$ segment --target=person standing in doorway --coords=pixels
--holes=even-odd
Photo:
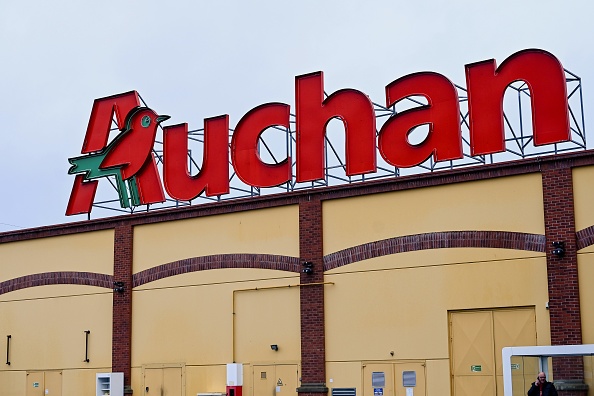
[[[546,381],[546,376],[544,372],[540,372],[537,377],[537,379],[532,385],[530,389],[527,393],[528,396],[558,396],[557,390],[552,382]]]

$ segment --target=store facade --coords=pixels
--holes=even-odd
[[[234,396],[299,395],[503,395],[501,348],[509,346],[594,344],[594,293],[588,282],[594,278],[594,150],[557,151],[557,144],[571,140],[562,64],[543,51],[528,50],[512,55],[500,67],[494,96],[481,89],[485,71],[495,71],[494,60],[467,65],[471,155],[486,156],[505,148],[503,111],[488,104],[493,97],[500,103],[507,85],[518,79],[531,80],[534,134],[528,141],[556,147],[554,152],[512,161],[446,169],[430,172],[293,191],[16,231],[0,234],[0,336],[6,340],[6,363],[0,367],[0,387],[3,395],[89,395],[110,393],[97,385],[111,380],[109,373],[123,373],[123,388],[127,394],[185,396],[234,391]],[[244,116],[229,144],[228,116],[205,120],[205,162],[201,176],[191,176],[174,151],[187,152],[179,137],[187,135],[187,125],[165,127],[163,184],[152,149],[158,125],[168,118],[140,105],[135,91],[96,101],[80,157],[70,158],[75,179],[67,214],[90,213],[99,179],[114,176],[122,207],[159,203],[165,195],[190,201],[200,194],[225,195],[230,170],[251,187],[264,188],[293,181],[308,182],[323,178],[325,128],[330,119],[341,118],[345,127],[346,176],[376,172],[376,147],[383,161],[395,167],[410,167],[427,161],[453,161],[469,157],[463,152],[459,100],[452,83],[434,73],[420,73],[398,79],[386,87],[387,108],[403,98],[421,94],[429,103],[395,114],[377,131],[371,101],[358,91],[344,89],[325,98],[321,73],[296,77],[297,129],[296,176],[292,176],[291,159],[265,165],[257,150],[260,133],[271,126],[289,127],[289,106],[277,103],[258,106]],[[592,395],[594,369],[591,357],[554,359],[549,375],[566,395]],[[536,357],[513,361],[514,394],[524,395],[540,369]],[[140,141],[129,132],[152,127],[152,139],[129,158],[120,154]],[[415,146],[406,141],[410,128],[430,123],[428,138]],[[123,134],[107,144],[113,114]],[[550,71],[537,74],[532,66],[549,62]],[[229,380],[229,366],[239,371],[241,380]],[[502,122],[490,133],[492,115]]]
[[[151,388],[172,388],[181,395],[226,391],[226,363],[242,363],[245,395],[319,393],[336,389],[355,389],[356,394],[368,395],[382,387],[385,394],[402,391],[402,372],[416,373],[415,394],[449,393],[459,395],[498,390],[501,379],[501,346],[594,343],[594,295],[587,282],[594,276],[593,243],[594,152],[587,151],[502,164],[226,202],[197,207],[118,217],[1,234],[2,278],[0,285],[1,330],[7,341],[7,361],[0,372],[1,387],[10,395],[27,394],[42,372],[46,382],[60,382],[62,394],[88,394],[98,372],[125,372],[125,384],[137,394],[152,394]],[[567,365],[553,366],[553,379],[576,379],[591,384],[593,366],[589,357]],[[526,361],[516,370],[526,385],[539,370],[534,361]],[[553,254],[553,242],[564,242],[564,255]],[[312,263],[311,273],[303,273],[305,262]]]

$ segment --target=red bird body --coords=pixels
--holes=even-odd
[[[151,151],[155,140],[157,129],[159,123],[169,118],[169,116],[159,116],[152,109],[144,107],[138,107],[130,112],[126,119],[125,126],[121,133],[108,145],[105,157],[101,163],[100,168],[104,169],[109,168],[120,168],[123,181],[127,180],[138,173],[147,160],[152,160]]]

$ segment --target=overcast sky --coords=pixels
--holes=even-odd
[[[384,103],[384,87],[397,78],[418,71],[440,72],[459,85],[465,85],[464,64],[494,58],[499,62],[518,50],[540,47],[556,55],[567,69],[582,77],[587,128],[594,113],[594,41],[593,3],[589,1],[500,0],[496,1],[336,1],[123,1],[4,1],[0,2],[0,187],[0,232],[84,220],[85,216],[65,217],[65,211],[73,181],[67,159],[79,155],[94,99],[135,89],[157,113],[170,115],[169,124],[188,122],[190,129],[202,128],[204,118],[229,113],[232,128],[249,109],[267,102],[283,102],[294,106],[294,76],[320,70],[325,72],[325,90],[330,93],[343,88],[355,88],[369,95],[374,102]]]

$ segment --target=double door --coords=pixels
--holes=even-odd
[[[534,308],[530,307],[466,311],[450,312],[450,339],[451,377],[453,394],[457,396],[503,396],[502,347],[537,345],[535,313]],[[539,370],[538,358],[532,357],[524,357],[514,356],[512,360],[512,383],[514,396],[524,396],[530,387],[530,383],[534,381]]]
[[[425,362],[397,362],[395,363],[369,363],[363,365],[363,396],[425,396],[426,392],[425,385]]]
[[[26,373],[26,396],[62,396],[62,371],[32,371]]]
[[[183,367],[179,366],[173,367],[144,367],[143,386],[144,384],[142,395],[147,396],[184,396],[184,390]]]
[[[253,365],[253,396],[297,396],[297,391],[299,374],[297,364],[287,364],[283,365]]]

